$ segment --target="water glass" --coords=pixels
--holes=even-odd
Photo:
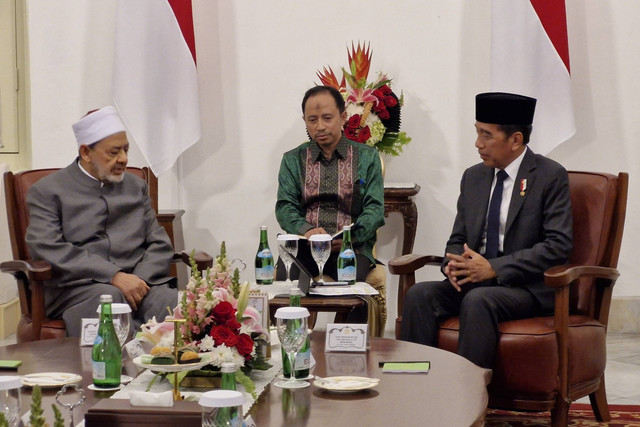
[[[332,237],[328,234],[317,234],[310,236],[309,241],[310,241],[311,253],[318,266],[319,274],[319,284],[324,284],[323,274],[323,270],[324,266],[330,255],[331,251],[331,243]]]
[[[296,356],[306,341],[308,333],[308,323],[309,311],[304,307],[284,307],[278,309],[274,316],[276,319],[276,328],[279,340],[289,360],[291,367],[295,366],[295,362]],[[310,386],[308,382],[296,379],[295,375],[291,375],[288,379],[279,381],[273,385],[283,388],[302,388]]]
[[[244,403],[244,397],[240,391],[224,390],[220,389],[206,392],[200,397],[199,401],[202,411],[202,427],[243,427],[243,411],[242,406]]]
[[[131,316],[132,310],[128,303],[111,303],[112,313],[112,319],[121,348],[129,337],[131,330],[131,322],[132,324]],[[98,306],[97,312],[100,313],[101,308]]]
[[[298,250],[298,244],[299,236],[292,234],[282,234],[277,236],[279,252],[280,258],[282,259],[286,269],[286,282],[289,283],[291,282],[290,277],[290,269],[293,262],[293,257],[297,256]]]
[[[0,407],[9,426],[12,427],[18,426],[20,418],[21,403],[20,390],[22,384],[19,376],[0,376]]]

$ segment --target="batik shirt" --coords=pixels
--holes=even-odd
[[[278,199],[276,205],[276,217],[282,229],[289,233],[302,235],[312,228],[323,227],[330,235],[340,230],[344,225],[355,224],[352,228],[352,242],[356,251],[366,256],[373,262],[372,250],[376,240],[376,230],[384,224],[384,206],[383,183],[380,160],[377,150],[369,146],[348,140],[343,135],[330,159],[325,159],[318,144],[314,141],[305,143],[283,155],[279,173]]]

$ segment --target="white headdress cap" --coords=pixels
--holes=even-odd
[[[76,123],[72,125],[77,142],[78,148],[82,145],[90,145],[116,133],[125,131],[125,128],[114,107],[108,106],[101,109],[89,113]]]

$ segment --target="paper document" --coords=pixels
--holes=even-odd
[[[309,288],[309,294],[312,295],[335,296],[362,295],[377,295],[380,293],[367,283],[363,282],[357,282],[353,285],[349,286],[320,286]]]

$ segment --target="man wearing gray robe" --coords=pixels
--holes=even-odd
[[[28,192],[29,223],[26,238],[32,258],[48,261],[53,266],[53,278],[45,284],[45,304],[48,318],[63,318],[69,336],[81,336],[81,318],[96,318],[100,295],[111,294],[115,303],[128,303],[133,311],[134,328],[154,316],[160,321],[168,314],[167,307],[174,308],[178,302],[174,279],[168,276],[173,250],[169,237],[157,221],[147,193],[146,183],[138,177],[126,172],[128,144],[124,127],[113,107],[106,107],[90,113],[73,126],[80,155],[69,166],[36,182]]]

